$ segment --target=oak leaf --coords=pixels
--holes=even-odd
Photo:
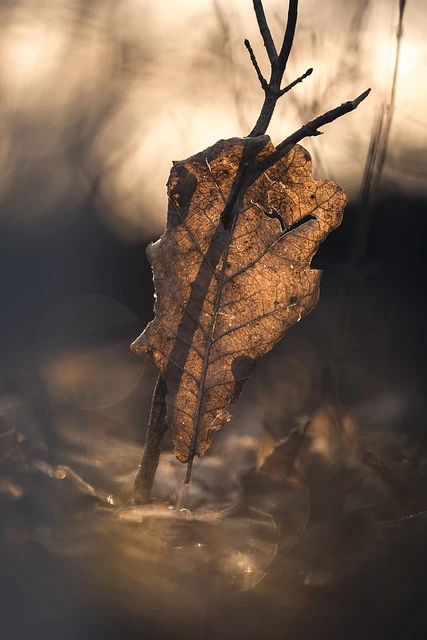
[[[195,455],[202,455],[211,444],[213,432],[221,428],[230,418],[226,408],[236,401],[257,359],[269,351],[288,329],[312,309],[318,300],[320,272],[310,268],[310,262],[323,239],[340,223],[347,198],[345,192],[332,182],[312,178],[310,154],[302,147],[296,144],[285,156],[277,151],[267,135],[253,138],[236,138],[220,141],[206,150],[186,160],[174,163],[168,182],[168,218],[164,235],[146,250],[152,266],[156,293],[155,318],[132,345],[133,350],[148,357],[158,369],[166,384],[166,421],[173,434],[176,456],[183,462],[191,461]]]

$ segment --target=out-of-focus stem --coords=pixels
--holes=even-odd
[[[136,502],[140,504],[144,504],[148,503],[150,498],[155,475],[158,465],[160,456],[162,439],[167,429],[166,419],[166,385],[162,377],[159,375],[156,385],[153,396],[149,421],[147,429],[146,440],[142,460],[135,481],[135,492],[134,497]]]

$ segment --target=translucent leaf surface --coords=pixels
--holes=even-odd
[[[167,386],[167,423],[173,433],[176,455],[182,462],[191,461],[195,455],[202,455],[211,444],[213,432],[221,428],[230,418],[226,408],[236,401],[257,359],[269,351],[287,330],[314,307],[318,299],[320,272],[310,268],[311,259],[327,234],[339,224],[347,198],[343,190],[331,181],[316,180],[312,177],[310,155],[298,144],[283,156],[277,152],[267,135],[254,138],[221,140],[212,147],[186,160],[174,163],[168,183],[169,204],[167,226],[163,236],[146,250],[153,269],[156,294],[155,318],[131,347],[135,351],[148,357],[158,369]]]

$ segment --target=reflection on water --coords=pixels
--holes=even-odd
[[[385,614],[410,587],[404,583],[406,573],[397,563],[408,546],[416,550],[425,536],[425,514],[408,518],[407,505],[412,505],[415,513],[422,510],[426,484],[425,464],[417,467],[411,457],[410,442],[383,433],[373,434],[364,447],[353,422],[343,415],[343,439],[336,436],[337,411],[325,405],[315,413],[298,454],[299,464],[290,468],[291,440],[284,440],[269,454],[257,457],[262,438],[236,432],[224,437],[214,453],[197,463],[184,508],[176,509],[185,470],[167,450],[163,453],[154,490],[155,500],[145,508],[132,503],[132,486],[142,447],[133,431],[119,432],[123,423],[93,419],[83,424],[76,419],[67,421],[67,439],[60,438],[56,463],[46,462],[44,449],[33,444],[38,435],[10,429],[0,435],[0,503],[4,517],[1,526],[5,584],[13,595],[15,580],[27,599],[41,598],[40,629],[46,629],[54,592],[81,588],[90,603],[91,616],[99,609],[97,624],[117,612],[123,625],[136,616],[137,626],[127,637],[105,631],[103,638],[139,637],[148,624],[159,638],[199,636],[208,625],[211,638],[283,638],[283,628],[299,628],[298,638],[313,638],[313,613],[327,617],[347,590],[369,591],[373,609],[380,606],[375,595],[375,575],[400,575],[395,591],[381,594]],[[60,598],[60,626],[65,625],[67,606]],[[69,629],[66,638],[87,638]],[[74,592],[64,597],[67,604],[77,597]],[[14,621],[10,629],[20,629],[23,623]],[[51,640],[56,636],[46,631],[42,636]],[[354,614],[353,605],[347,604],[349,617]],[[329,622],[322,616],[322,626],[334,625]],[[406,486],[407,496],[400,493]]]
[[[164,611],[164,617],[188,616],[188,612],[197,617],[199,609],[204,610],[209,600],[227,591],[231,594],[255,587],[264,577],[277,552],[280,533],[271,515],[256,508],[235,505],[219,511],[205,499],[204,508],[193,512],[186,508],[178,510],[172,505],[158,501],[147,507],[137,506],[130,501],[131,486],[125,474],[121,480],[108,478],[109,469],[105,468],[104,487],[98,474],[98,484],[90,483],[66,464],[53,466],[24,454],[19,459],[20,444],[11,437],[10,449],[16,449],[14,466],[2,465],[2,471],[14,476],[2,485],[2,502],[21,500],[22,512],[7,520],[2,541],[11,544],[21,537],[21,543],[33,545],[35,541],[56,558],[71,558],[91,579],[104,585],[112,601],[136,612],[143,610],[150,616],[147,598],[157,611],[164,598],[169,599]],[[122,457],[121,442],[108,440],[112,456]],[[21,522],[29,503],[32,516],[31,526]],[[107,485],[116,488],[115,495],[106,490]],[[86,459],[86,474],[90,472],[90,459]],[[98,466],[101,460],[99,455],[92,461]]]
[[[271,516],[256,509],[243,509],[235,507],[219,512],[191,512],[187,510],[177,511],[173,508],[158,504],[155,508],[124,507],[109,524],[102,520],[97,523],[98,530],[114,544],[116,571],[124,572],[131,583],[127,588],[137,605],[136,594],[142,590],[161,591],[165,573],[170,583],[167,590],[171,592],[183,589],[183,580],[187,581],[186,590],[197,590],[197,583],[206,582],[201,588],[214,591],[232,587],[245,590],[253,587],[262,580],[277,551],[278,531]]]
[[[225,637],[252,638],[281,638],[280,631],[320,606],[312,602],[310,594],[320,589],[335,589],[335,599],[343,586],[361,583],[366,588],[370,567],[375,572],[377,563],[392,545],[398,552],[386,561],[398,558],[408,543],[416,547],[425,536],[425,514],[393,520],[392,514],[405,513],[401,496],[394,493],[397,487],[408,486],[412,492],[409,504],[416,498],[419,510],[425,497],[426,473],[412,470],[409,445],[383,436],[382,445],[377,438],[375,445],[381,455],[389,455],[386,466],[365,447],[363,455],[372,457],[363,463],[360,443],[350,422],[344,428],[348,443],[344,447],[333,426],[337,415],[332,408],[322,407],[314,417],[299,454],[297,472],[287,476],[291,440],[283,440],[261,464],[264,471],[255,470],[257,439],[234,435],[232,443],[221,446],[223,457],[215,454],[197,464],[185,507],[176,506],[185,469],[170,454],[164,452],[153,493],[169,499],[154,499],[149,506],[135,505],[132,501],[132,485],[141,445],[100,433],[93,448],[81,447],[81,440],[73,438],[73,428],[69,424],[70,442],[80,442],[80,447],[65,446],[61,454],[61,464],[48,464],[32,447],[23,434],[12,430],[1,434],[0,477],[0,502],[6,517],[2,523],[2,547],[11,558],[24,553],[31,565],[41,552],[56,563],[58,570],[70,571],[70,566],[87,583],[85,588],[96,594],[106,609],[121,610],[125,616],[137,616],[143,625],[152,625],[159,637],[180,637],[193,628],[195,637],[206,624],[210,625],[213,639],[222,637],[223,624],[240,624],[239,634]],[[233,463],[238,478],[238,492],[228,472]],[[63,588],[62,580],[53,576],[49,589]],[[227,478],[228,492],[221,490],[219,477]],[[299,637],[312,638],[313,624]],[[39,581],[38,569],[32,569],[33,580]],[[387,607],[398,594],[388,595]],[[401,447],[404,458],[397,457],[397,448]],[[20,570],[16,561],[11,576]],[[232,451],[233,459],[227,457],[227,450]]]
[[[68,506],[73,510],[58,521],[54,520],[36,528],[33,535],[41,545],[54,554],[74,556],[79,563],[89,556],[97,567],[96,572],[102,575],[107,571],[106,579],[127,605],[138,610],[147,592],[161,600],[167,592],[176,595],[184,590],[190,598],[209,597],[218,590],[234,587],[239,590],[252,588],[265,577],[267,569],[276,554],[279,533],[271,515],[254,508],[231,507],[222,511],[209,511],[192,512],[187,509],[178,510],[170,504],[157,502],[147,507],[140,507],[128,502],[120,507],[121,500],[99,487],[95,488],[66,466],[51,467],[37,460],[31,467],[32,474],[42,473],[53,480],[51,499],[61,499],[64,493],[74,496]],[[109,554],[108,570],[100,560],[104,554]],[[85,495],[93,500],[90,510],[82,500]],[[68,484],[58,491],[54,481]],[[9,488],[10,497],[15,497],[14,488]]]
[[[292,637],[308,640],[321,628],[327,638],[340,638],[355,627],[354,639],[388,637],[375,627],[374,620],[387,620],[417,589],[424,572],[427,481],[426,449],[410,433],[416,407],[423,408],[423,391],[416,370],[403,370],[388,346],[401,334],[388,315],[383,290],[372,305],[356,297],[352,322],[363,330],[363,350],[353,325],[346,366],[338,370],[341,383],[341,403],[324,384],[323,362],[330,358],[333,306],[324,295],[311,334],[310,319],[260,363],[233,412],[233,420],[217,437],[206,457],[196,460],[188,493],[181,495],[185,469],[173,456],[170,435],[166,435],[151,504],[145,508],[132,503],[133,482],[140,461],[155,373],[127,348],[138,331],[133,314],[118,302],[104,296],[77,296],[47,309],[25,369],[3,388],[0,403],[0,480],[2,591],[0,602],[7,638],[97,640],[95,626],[103,640],[145,638],[148,625],[157,638],[202,637],[253,640]],[[388,329],[369,333],[359,309],[369,310],[368,325]],[[361,611],[374,627],[366,632]],[[86,602],[85,615],[76,603]],[[397,305],[406,314],[406,303]],[[337,622],[337,606],[343,613]]]

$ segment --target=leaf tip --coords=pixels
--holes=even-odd
[[[138,355],[142,355],[144,351],[143,345],[142,345],[141,341],[141,337],[140,335],[137,339],[132,342],[130,346],[130,350]]]

